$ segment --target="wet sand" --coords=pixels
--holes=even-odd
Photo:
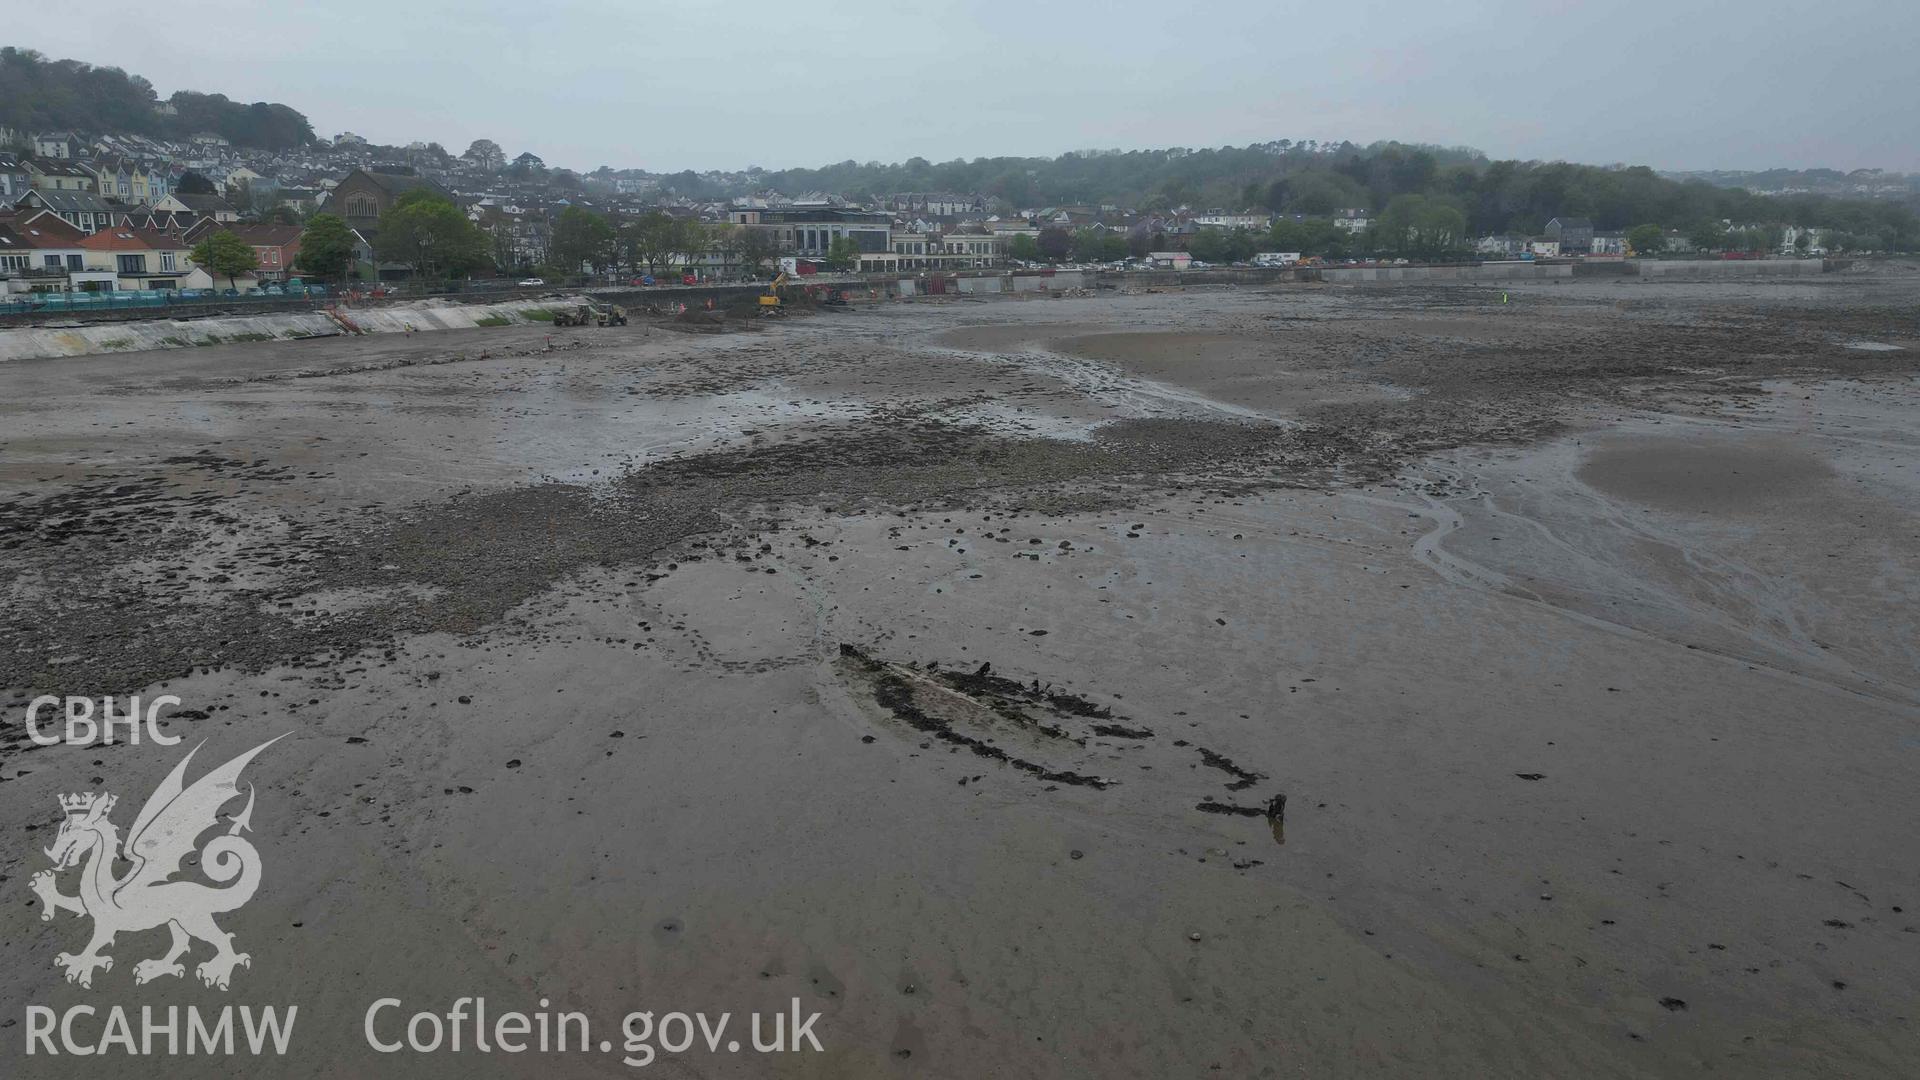
[[[1337,403],[1398,400],[1405,394],[1388,385],[1363,383],[1353,372],[1328,372],[1320,364],[1299,362],[1295,349],[1279,348],[1274,333],[1239,335],[1169,331],[1095,334],[1053,339],[1048,344],[1059,351],[1109,364],[1143,378],[1171,383],[1215,401],[1237,403],[1275,417],[1298,416],[1318,406]]]
[[[672,1054],[642,1076],[1903,1076],[1920,1068],[1920,884],[1911,833],[1920,805],[1919,462],[1912,352],[1861,352],[1845,342],[1913,337],[1915,276],[1781,285],[1565,286],[1510,290],[1337,288],[887,305],[708,337],[649,327],[546,334],[507,328],[383,342],[307,342],[0,366],[0,683],[11,728],[32,694],[174,693],[206,717],[169,723],[216,762],[290,731],[250,768],[263,887],[226,925],[255,959],[226,995],[189,981],[134,987],[131,962],[164,951],[165,934],[127,935],[92,991],[62,983],[51,957],[84,943],[79,920],[43,921],[28,889],[64,791],[115,790],[123,826],[178,753],[145,745],[0,752],[0,802],[17,842],[0,859],[0,1024],[34,1004],[299,1003],[296,1051],[215,1074],[313,1076],[630,1075],[617,1056],[377,1055],[364,1046],[362,1012],[378,996],[443,1013],[456,997],[583,1010],[611,1038],[625,1011],[818,1009],[823,1055]],[[22,1058],[12,1027],[8,1075],[102,1075],[95,1060]]]
[[[1789,437],[1746,439],[1723,436],[1702,440],[1643,438],[1617,441],[1591,453],[1579,473],[1583,483],[1620,500],[1681,512],[1734,514],[1763,516],[1783,510],[1782,503],[1816,499],[1827,493],[1835,472],[1811,450]]]

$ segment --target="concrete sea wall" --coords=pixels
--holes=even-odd
[[[869,276],[865,284],[869,287],[882,289],[892,296],[907,298],[932,295],[987,295],[1007,293],[1022,294],[1051,293],[1090,287],[1095,276],[1092,272],[1063,270],[1053,274],[967,271],[962,274],[947,273],[913,277]],[[934,279],[938,279],[940,292],[936,294]]]
[[[0,361],[60,357],[358,333],[391,333],[519,324],[533,321],[528,312],[572,307],[586,301],[581,295],[524,297],[487,304],[463,304],[440,298],[368,308],[268,312],[189,319],[147,319],[112,322],[75,319],[52,325],[0,328]],[[1122,274],[1064,270],[1053,274],[990,271],[936,275],[945,295],[1046,294],[1110,284],[1125,289],[1177,285],[1271,284],[1317,278],[1328,283],[1482,283],[1571,279],[1577,272],[1573,263],[1506,262],[1455,266],[1335,267],[1276,270],[1224,270]],[[1815,276],[1829,268],[1822,260],[1771,259],[1767,260],[1631,260],[1605,265],[1605,272],[1665,280]],[[696,308],[710,300],[723,305],[762,293],[761,283],[648,289],[594,290],[592,296],[637,310],[680,303]],[[801,278],[795,284],[883,291],[902,298],[931,293],[932,278],[840,275],[817,281]],[[1582,277],[1601,268],[1585,267]]]
[[[530,322],[527,312],[575,306],[581,298],[567,297],[468,306],[438,299],[376,308],[269,313],[188,320],[152,320],[0,329],[0,361],[61,357],[359,333],[396,333],[505,325]]]
[[[1361,267],[1329,267],[1318,270],[1320,280],[1331,283],[1360,283],[1479,282],[1565,279],[1577,276],[1638,276],[1645,279],[1703,279],[1818,276],[1826,270],[1825,262],[1815,259],[1721,260],[1653,260],[1635,259],[1622,262],[1590,263],[1566,263],[1504,262],[1457,266]]]
[[[1572,264],[1548,264],[1516,262],[1453,266],[1437,266],[1322,268],[1318,272],[1321,280],[1331,283],[1406,282],[1472,282],[1503,280],[1543,280],[1573,277]]]
[[[1632,260],[1641,278],[1733,278],[1817,276],[1825,271],[1825,263],[1819,259],[1712,260]]]

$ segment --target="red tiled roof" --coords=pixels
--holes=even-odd
[[[116,227],[102,230],[79,241],[77,246],[88,250],[111,251],[181,250],[190,246],[180,237],[142,228]]]
[[[232,225],[227,226],[227,230],[251,245],[260,246],[283,246],[297,242],[303,231],[300,226],[268,223]]]
[[[67,248],[76,247],[85,234],[81,230],[49,212],[15,212],[0,215],[0,224],[6,225],[27,245],[37,248]]]

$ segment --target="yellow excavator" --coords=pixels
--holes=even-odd
[[[782,271],[768,283],[764,294],[757,298],[763,315],[776,315],[783,314],[780,291],[790,282],[786,272]]]

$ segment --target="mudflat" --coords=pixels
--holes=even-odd
[[[249,1076],[624,1075],[618,1056],[384,1055],[361,1036],[373,1000],[444,1013],[459,997],[583,1012],[617,1045],[622,1013],[819,1011],[819,1054],[665,1053],[648,1070],[671,1076],[1907,1076],[1919,1071],[1920,604],[1920,352],[1849,344],[1920,341],[1920,270],[1887,266],[1786,283],[1299,286],[870,305],[697,336],[668,327],[479,329],[381,341],[335,339],[0,365],[0,806],[11,829],[1,859],[0,1024],[34,1004],[297,1003],[295,1052],[246,1062]],[[124,935],[90,990],[63,982],[52,958],[85,945],[86,924],[33,898],[65,792],[114,791],[124,824],[191,745],[208,766],[285,734],[248,768],[260,892],[221,924],[252,957],[228,990],[133,982],[133,962],[165,952],[165,934]],[[18,723],[36,695],[175,694],[177,746],[34,746]],[[94,1075],[85,1059],[35,1057],[10,1075]]]
[[[1836,473],[1811,447],[1800,446],[1789,436],[1744,440],[1722,434],[1719,438],[1700,440],[1627,439],[1594,451],[1580,471],[1581,479],[1596,489],[1623,500],[1680,512],[1766,514],[1790,500],[1818,498]]]

